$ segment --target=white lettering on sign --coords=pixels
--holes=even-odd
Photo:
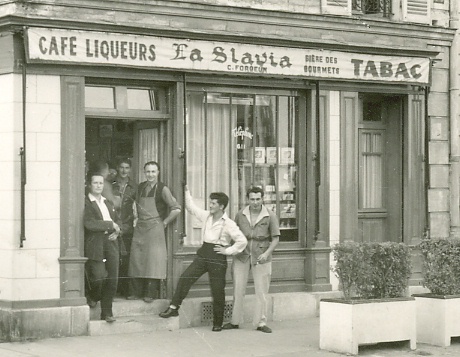
[[[246,127],[243,131],[243,129],[240,125],[239,127],[232,129],[233,136],[236,138],[240,137],[241,138],[247,137],[247,138],[251,139],[253,138],[253,134],[250,132],[248,127]]]
[[[429,83],[430,58],[421,57],[382,56],[315,49],[304,49],[211,41],[191,40],[127,34],[41,28],[27,28],[27,62],[51,62],[153,68],[194,71],[207,71],[227,73],[244,73],[250,75],[263,75],[287,77],[299,77],[311,79],[349,79],[366,81],[395,82],[423,84]]]

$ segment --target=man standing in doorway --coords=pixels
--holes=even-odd
[[[248,190],[247,196],[250,204],[238,212],[236,216],[235,221],[248,240],[248,244],[244,252],[234,257],[232,267],[233,285],[234,289],[232,318],[231,322],[224,325],[222,329],[235,329],[239,328],[239,324],[243,322],[243,304],[249,273],[251,269],[255,288],[256,301],[253,318],[253,323],[257,330],[266,333],[270,333],[273,331],[266,325],[267,319],[268,295],[271,278],[272,262],[272,253],[278,244],[280,233],[278,220],[274,212],[268,210],[263,204],[264,191],[258,187],[253,187]]]
[[[113,192],[114,195],[119,197],[120,202],[118,207],[116,207],[120,221],[121,234],[120,245],[120,255],[119,278],[118,291],[122,296],[127,297],[129,296],[129,283],[128,272],[130,252],[133,234],[133,224],[134,216],[133,205],[135,198],[137,186],[131,178],[130,176],[131,168],[131,160],[128,158],[123,158],[119,160],[117,168],[117,174],[112,184]]]
[[[243,251],[247,244],[247,240],[234,221],[231,220],[225,212],[229,200],[227,194],[220,192],[215,192],[210,194],[209,211],[199,208],[194,204],[187,186],[185,192],[186,208],[191,214],[197,217],[202,224],[201,234],[203,245],[197,250],[197,256],[190,265],[182,274],[179,280],[174,296],[168,309],[160,314],[161,317],[166,318],[178,316],[178,310],[193,284],[204,274],[208,272],[213,302],[213,326],[212,331],[217,332],[222,330],[223,319],[225,303],[225,278],[227,267],[227,255],[234,255]],[[230,245],[233,240],[234,244]]]
[[[112,309],[112,302],[116,292],[118,279],[119,255],[119,249],[117,239],[120,232],[119,226],[116,222],[116,213],[112,203],[102,196],[104,185],[104,177],[102,173],[97,172],[88,174],[88,193],[85,198],[84,219],[84,251],[85,255],[88,259],[85,265],[85,270],[87,281],[87,288],[86,295],[88,305],[92,308],[96,306],[97,301],[101,300],[101,319],[111,323],[115,321]]]
[[[128,273],[131,278],[131,292],[127,299],[131,300],[141,297],[145,302],[150,303],[155,299],[159,298],[161,280],[166,278],[167,268],[167,254],[165,232],[165,227],[179,216],[181,208],[167,186],[159,180],[160,167],[156,161],[149,161],[144,166],[144,171],[147,181],[140,183],[137,190],[134,229]]]

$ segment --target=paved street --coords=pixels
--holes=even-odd
[[[6,343],[0,344],[0,357],[100,357],[104,356],[117,357],[141,357],[148,356],[171,357],[230,357],[237,356],[268,357],[272,356],[289,357],[319,357],[340,356],[340,354],[319,350],[319,318],[272,322],[273,334],[266,334],[253,330],[248,323],[238,330],[224,331],[219,333],[211,332],[209,327],[188,328],[175,331],[159,331],[146,334],[129,334],[93,337],[77,337],[50,339],[18,343]],[[447,348],[437,347],[419,344],[417,350],[411,352],[405,344],[397,343],[373,346],[361,347],[358,355],[371,357],[402,356],[460,356],[460,339]]]

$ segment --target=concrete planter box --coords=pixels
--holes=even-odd
[[[451,337],[455,337],[460,336],[460,295],[453,295],[445,296],[430,294],[417,294],[413,295],[416,301],[417,341],[418,342],[445,347],[451,345]]]
[[[416,348],[416,307],[414,298],[395,298],[393,299],[363,300],[348,300],[328,299],[320,301],[320,349],[343,353],[358,354],[358,345],[397,341],[408,341],[412,350]]]

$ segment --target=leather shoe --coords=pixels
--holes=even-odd
[[[149,297],[145,297],[144,296],[143,301],[147,303],[151,303],[155,300],[153,298]]]
[[[111,323],[115,322],[117,320],[112,316],[106,316],[104,319],[106,322]]]
[[[222,326],[222,329],[227,330],[234,329],[238,329],[239,327],[239,325],[236,325],[231,323],[227,323]]]
[[[222,331],[222,327],[220,326],[213,326],[212,329],[213,332],[218,332]]]
[[[179,309],[174,309],[170,307],[168,307],[168,309],[163,312],[162,312],[158,315],[163,318],[177,317],[179,315],[178,310]]]
[[[261,326],[257,327],[257,331],[260,331],[266,333],[272,333],[272,331],[268,326],[264,325],[265,326]]]

